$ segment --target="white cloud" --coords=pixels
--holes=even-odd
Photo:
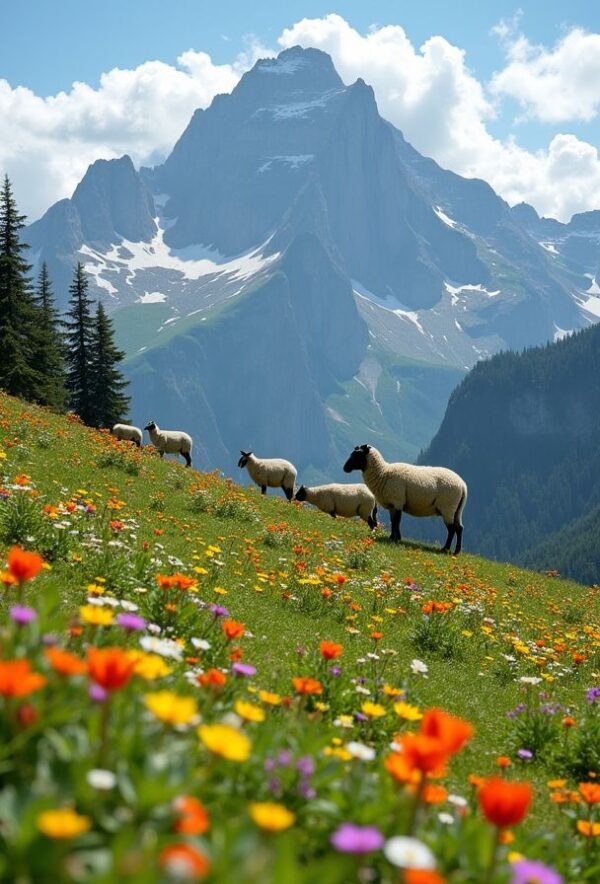
[[[484,178],[511,204],[524,200],[533,204],[540,213],[568,220],[573,212],[600,207],[600,160],[595,147],[568,134],[555,134],[547,149],[534,152],[522,148],[512,139],[503,141],[491,135],[487,125],[494,116],[494,99],[501,93],[497,86],[489,93],[466,66],[465,53],[441,36],[432,36],[419,48],[414,47],[400,26],[373,28],[365,35],[360,34],[338,15],[332,14],[320,19],[304,19],[282,33],[278,43],[285,48],[296,44],[320,48],[329,53],[345,82],[350,83],[359,76],[373,86],[381,114],[401,129],[409,142],[421,152],[461,175]],[[523,52],[514,36],[518,15],[510,22],[500,24],[494,31],[505,41],[511,41],[515,53]]]
[[[495,29],[506,51],[508,63],[504,69],[493,76],[490,87],[493,94],[513,97],[524,109],[527,115],[549,123],[565,122],[571,120],[589,121],[595,117],[600,106],[600,34],[588,33],[579,28],[575,28],[566,34],[552,49],[531,44],[527,38],[504,23]]]

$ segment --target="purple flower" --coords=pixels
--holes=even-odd
[[[215,604],[210,604],[210,610],[215,618],[224,617],[229,617],[229,612],[227,608],[223,606]]]
[[[314,774],[315,768],[315,764],[313,759],[311,755],[306,755],[299,759],[296,764],[297,769],[303,778],[308,778]]]
[[[329,671],[329,674],[333,677],[339,677],[341,674],[341,667],[337,666],[332,666]]]
[[[91,683],[88,690],[89,696],[91,700],[98,703],[102,703],[106,700],[108,696],[108,692],[100,685],[95,683]]]
[[[596,701],[600,701],[600,686],[595,686],[597,687],[593,687],[587,691],[586,696],[587,702],[591,704],[595,703]]]
[[[57,636],[52,633],[45,633],[42,637],[42,643],[46,646],[53,646],[57,644],[58,640]]]
[[[232,666],[232,670],[237,676],[244,677],[253,677],[256,673],[256,669],[254,666],[240,662],[235,662]]]
[[[133,613],[120,613],[117,617],[117,624],[127,630],[133,631],[146,629],[147,621],[142,617]]]
[[[270,777],[268,784],[269,791],[274,795],[279,795],[281,790],[281,780],[277,777]]]
[[[512,864],[512,873],[511,884],[539,884],[562,884],[563,879],[555,870],[539,861],[527,860],[522,860]]]
[[[368,716],[360,712],[355,712],[354,715],[356,720],[360,722],[364,722],[368,721]]]
[[[267,772],[272,772],[276,767],[276,760],[271,757],[266,757],[264,761],[264,770]]]
[[[527,749],[523,748],[518,750],[516,754],[520,758],[526,760],[531,760],[534,756],[533,752]]]
[[[279,765],[283,767],[287,767],[291,764],[292,760],[292,754],[289,750],[285,749],[279,752],[277,759]]]
[[[381,849],[384,843],[384,838],[382,834],[376,827],[370,826],[358,826],[352,823],[342,823],[330,838],[330,842],[335,849],[341,852],[346,853],[362,854]]]
[[[298,784],[298,790],[301,796],[306,800],[313,800],[316,796],[316,792],[308,779],[301,779]]]
[[[297,655],[301,657],[305,656],[306,654],[306,649],[305,647],[301,645],[297,645],[296,650]]]
[[[13,622],[21,626],[29,624],[36,619],[37,615],[36,611],[32,608],[20,605],[15,605],[10,608],[9,613]]]

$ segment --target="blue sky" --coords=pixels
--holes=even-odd
[[[3,44],[0,56],[0,78],[8,83],[0,109],[0,124],[18,109],[26,118],[21,131],[11,122],[4,151],[0,145],[0,167],[28,180],[23,144],[36,143],[31,162],[42,155],[41,132],[55,131],[56,157],[53,174],[62,178],[64,190],[75,180],[64,171],[68,158],[62,151],[71,142],[73,169],[79,174],[80,166],[91,158],[95,146],[101,156],[126,150],[138,161],[159,158],[169,149],[169,142],[149,144],[145,156],[140,138],[131,146],[107,105],[118,101],[114,91],[102,98],[101,75],[115,68],[139,72],[153,59],[182,72],[182,54],[189,50],[211,56],[210,88],[200,89],[197,81],[206,74],[194,68],[199,106],[209,103],[214,90],[228,91],[243,68],[239,55],[255,45],[277,51],[285,44],[281,34],[304,19],[321,20],[333,12],[362,38],[385,26],[400,25],[413,48],[418,68],[421,47],[435,35],[466,54],[456,89],[480,87],[482,94],[478,114],[490,139],[502,140],[510,154],[512,142],[533,157],[545,156],[545,169],[521,155],[523,173],[531,177],[531,186],[522,188],[524,197],[539,203],[539,210],[565,216],[575,208],[589,208],[592,197],[583,198],[584,164],[595,172],[593,152],[580,146],[600,147],[600,67],[581,72],[579,82],[569,74],[576,58],[591,55],[597,44],[573,39],[570,53],[558,51],[568,34],[600,31],[597,0],[525,0],[521,2],[470,0],[379,0],[329,3],[312,0],[277,2],[166,0],[31,0],[2,5]],[[396,111],[391,101],[392,79],[400,73],[393,65],[375,88],[381,111],[404,130],[416,147],[459,173],[484,176],[512,202],[519,197],[517,183],[493,175],[494,158],[482,164],[462,153],[420,135],[423,126],[407,108]],[[544,176],[550,166],[564,165],[564,145],[581,165],[577,187],[567,204],[543,198]],[[377,59],[372,52],[354,66],[348,56],[351,39],[346,48],[346,79],[357,74],[370,82],[378,76]],[[301,39],[333,52],[339,38],[324,38],[312,27],[296,30]],[[588,93],[594,80],[597,88],[571,114],[568,108],[570,88],[575,98],[583,82]],[[554,77],[562,78],[562,111],[554,114],[551,106]],[[91,98],[72,91],[74,81],[89,84],[100,106],[90,109]],[[171,142],[183,126],[188,109],[184,105],[172,121]],[[70,101],[34,103],[63,91]],[[72,121],[87,115],[87,123],[75,135]],[[551,145],[556,135],[573,137],[570,144]],[[98,116],[103,112],[109,119],[98,138]],[[494,29],[502,21],[514,23],[502,36]],[[519,64],[526,58],[527,76],[520,82]],[[472,138],[477,140],[476,123],[465,119],[465,131],[474,126]],[[458,112],[448,128],[464,125]],[[48,187],[39,200],[52,198],[54,191]],[[151,102],[140,113],[153,113]],[[499,81],[492,76],[509,68]]]

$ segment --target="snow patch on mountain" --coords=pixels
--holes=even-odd
[[[165,294],[157,291],[152,292],[146,292],[137,299],[136,303],[140,303],[144,304],[165,302],[167,299]]]
[[[272,169],[272,163],[281,163],[292,169],[296,169],[300,168],[314,159],[314,154],[303,154],[299,155],[279,155],[261,158],[266,161],[256,170],[261,174]]]
[[[448,226],[454,229],[458,227],[458,224],[446,214],[443,211],[439,206],[434,206],[433,209],[434,212],[440,220]]]
[[[556,256],[560,254],[560,253],[553,242],[545,241],[540,241],[539,244],[542,248],[551,254]]]

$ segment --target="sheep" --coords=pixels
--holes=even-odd
[[[238,462],[238,467],[242,468],[246,467],[251,478],[261,489],[261,494],[266,494],[267,487],[277,488],[281,486],[288,500],[292,502],[297,474],[297,470],[289,461],[282,459],[274,459],[258,458],[251,452],[240,450],[241,456]]]
[[[373,529],[377,527],[377,508],[374,496],[364,484],[347,484],[331,483],[322,486],[308,487],[304,485],[300,486],[294,499],[298,501],[308,501],[322,511],[328,513],[334,518],[338,516],[351,518],[357,515]]]
[[[186,467],[191,467],[191,454],[193,445],[193,441],[190,435],[182,431],[165,430],[161,430],[154,420],[143,428],[148,432],[153,446],[159,451],[161,458],[167,453],[177,453],[182,455],[186,462]]]
[[[142,447],[143,435],[142,430],[135,426],[118,423],[112,427],[111,434],[120,440],[131,441],[135,443],[138,448]]]
[[[368,444],[355,447],[343,468],[346,473],[361,469],[365,483],[380,505],[389,510],[391,518],[391,530],[390,541],[401,541],[400,526],[402,512],[419,517],[439,515],[443,518],[448,534],[442,552],[450,552],[452,540],[456,534],[455,556],[461,552],[463,531],[462,516],[467,497],[467,485],[461,477],[451,470],[441,467],[419,466],[403,463],[388,463],[377,449]]]

